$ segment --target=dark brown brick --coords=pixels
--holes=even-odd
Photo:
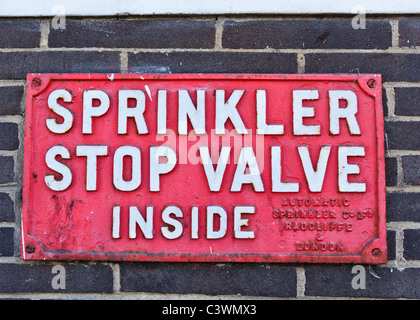
[[[395,192],[386,194],[386,206],[387,216],[386,218],[388,222],[395,221],[405,221],[420,222],[420,193],[411,193]]]
[[[219,265],[215,264],[199,263],[186,264],[180,263],[144,263],[140,264],[132,263],[125,263],[120,266],[121,282],[121,290],[127,292],[142,292],[208,294],[212,295],[216,294],[235,295],[266,296],[287,297],[296,296],[296,273],[295,269],[287,266],[275,264],[266,265],[254,264],[227,264]]]
[[[404,250],[403,257],[408,260],[420,260],[420,249],[418,243],[419,245],[420,239],[420,230],[418,229],[406,229],[408,230],[404,230],[404,239],[403,246]]]
[[[396,234],[395,230],[387,230],[387,256],[388,260],[392,260],[396,259]]]
[[[403,156],[402,159],[402,163],[404,179],[404,183],[412,185],[419,185],[420,183],[420,156]]]
[[[420,63],[420,54],[403,54],[381,53],[309,53],[305,55],[305,73],[367,73],[382,74],[382,78],[383,82],[396,81],[420,81],[420,74],[418,71],[418,66]]]
[[[12,228],[0,228],[0,257],[9,256],[13,256],[14,254],[14,229]]]
[[[388,116],[388,101],[386,93],[386,91],[383,87],[382,94],[382,99],[383,109],[383,113],[384,117]]]
[[[385,159],[386,179],[386,185],[389,186],[395,186],[397,183],[397,159],[395,158],[387,158]]]
[[[49,37],[49,47],[68,47],[81,48],[86,47],[127,48],[213,48],[215,43],[215,22],[206,20],[176,19],[116,20],[86,20],[66,19],[66,29],[51,29]]]
[[[222,43],[223,47],[237,49],[241,48],[252,49],[277,48],[282,49],[287,48],[310,49],[334,48],[381,49],[386,49],[392,45],[392,33],[391,26],[388,20],[367,20],[366,25],[366,29],[353,29],[352,24],[352,19],[286,19],[282,20],[268,19],[259,20],[228,20],[224,22]]]
[[[4,123],[0,122],[0,150],[6,150],[10,151],[19,149],[18,125],[15,123]]]
[[[128,62],[129,72],[136,73],[297,73],[297,61],[296,54],[292,53],[262,53],[234,52],[175,52],[161,53],[149,52],[133,54],[129,53],[128,58]]]
[[[395,115],[412,116],[420,116],[420,87],[410,87],[406,88],[394,88],[395,92]]]
[[[416,17],[411,18],[400,19],[398,28],[399,34],[399,45],[405,47],[409,47],[420,46],[420,18]]]
[[[120,57],[118,52],[79,51],[57,51],[29,52],[0,52],[0,79],[26,79],[27,73],[111,73],[120,71]]]
[[[416,268],[407,268],[401,271],[395,268],[391,268],[378,266],[363,266],[366,277],[365,289],[353,289],[352,284],[353,278],[362,274],[357,272],[351,273],[354,266],[348,265],[341,266],[339,265],[332,266],[326,265],[306,267],[305,270],[306,281],[305,288],[305,296],[353,297],[388,298],[420,298],[420,292],[418,288],[420,285],[420,269]]]
[[[7,86],[3,87],[0,87],[0,115],[17,115],[22,114],[21,105],[22,98],[24,90],[23,91],[23,86]]]
[[[387,135],[388,141],[388,145],[389,149],[402,150],[420,150],[420,122],[389,121],[385,123],[385,131]]]
[[[41,26],[40,20],[16,19],[8,20],[0,20],[0,48],[32,48],[40,46]]]
[[[5,293],[28,293],[37,292],[41,293],[50,292],[61,293],[59,292],[74,293],[108,293],[113,292],[113,274],[110,266],[101,264],[71,264],[61,263],[65,271],[65,289],[54,289],[52,286],[53,277],[58,273],[52,273],[53,264],[16,264],[2,263],[0,266],[0,292]]]
[[[0,184],[15,182],[14,164],[14,160],[12,156],[0,156]]]
[[[15,220],[14,208],[14,204],[12,200],[8,194],[6,193],[0,193],[0,222],[14,222]]]

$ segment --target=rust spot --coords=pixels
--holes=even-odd
[[[326,32],[328,31],[324,32],[319,36],[317,37],[316,42],[321,42],[325,44],[328,37],[330,33],[331,32]]]
[[[68,219],[68,220],[72,220],[73,216],[72,218],[72,211],[75,204],[75,202],[73,199],[70,204],[67,206],[66,211],[66,215]]]
[[[60,200],[54,193],[52,196],[52,200],[53,198],[55,202],[55,213],[58,214],[59,214],[60,211],[62,206],[60,202]]]

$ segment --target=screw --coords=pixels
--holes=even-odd
[[[375,79],[369,79],[367,82],[367,84],[369,88],[373,88],[375,87],[375,83],[376,83]]]
[[[381,256],[382,254],[381,250],[378,248],[376,248],[372,250],[372,256],[377,257]]]
[[[32,81],[31,86],[35,88],[38,87],[40,87],[42,83],[42,80],[39,78],[34,78]]]
[[[35,252],[35,246],[32,244],[28,244],[25,249],[25,251],[29,254],[31,254]]]

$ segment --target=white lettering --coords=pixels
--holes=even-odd
[[[198,239],[198,207],[192,207],[191,212],[191,239]]]
[[[124,191],[131,191],[135,190],[140,186],[141,182],[141,151],[137,147],[129,146],[121,146],[116,150],[114,155],[113,174],[113,183],[115,187],[119,190]],[[123,175],[123,159],[127,156],[132,159],[131,164],[131,180],[124,180]]]
[[[164,146],[157,147],[150,147],[150,190],[155,192],[160,191],[160,175],[168,173],[173,170],[176,164],[177,159],[176,154],[174,150],[168,147]],[[160,157],[167,157],[167,162],[163,163],[159,162]]]
[[[281,179],[282,172],[281,161],[281,146],[273,146],[271,149],[271,162],[272,170],[271,174],[272,178],[272,192],[299,192],[299,183],[289,182],[282,182]]]
[[[127,118],[132,116],[135,120],[136,125],[138,134],[144,134],[148,133],[148,131],[144,118],[143,114],[145,110],[145,96],[142,90],[119,90],[118,95],[118,134],[127,134]],[[135,107],[128,107],[128,99],[135,99],[136,101]]]
[[[87,90],[83,92],[83,117],[82,134],[92,134],[92,117],[99,117],[103,115],[108,111],[110,104],[110,100],[108,95],[104,92],[100,90]],[[100,106],[93,107],[93,100],[100,100]]]
[[[237,192],[241,191],[242,184],[246,184],[250,183],[253,184],[254,190],[258,192],[263,192],[264,189],[260,173],[255,155],[252,147],[243,147],[241,151],[232,184],[231,189],[232,192]],[[249,168],[249,173],[245,173],[245,169]]]
[[[54,91],[49,95],[48,100],[48,106],[53,112],[57,114],[63,118],[63,123],[57,123],[56,119],[47,119],[46,124],[49,130],[54,133],[61,134],[65,133],[71,129],[73,122],[73,116],[71,112],[66,108],[61,105],[56,101],[59,99],[63,99],[64,102],[72,102],[72,97],[69,91],[63,89],[59,89]]]
[[[183,228],[182,223],[177,220],[170,217],[171,215],[175,215],[176,217],[181,218],[183,217],[183,213],[180,208],[179,208],[175,206],[168,206],[163,210],[162,214],[162,218],[163,222],[168,224],[174,228],[171,232],[168,227],[169,226],[162,226],[161,229],[162,234],[165,238],[170,239],[175,239],[179,238],[182,234]]]
[[[320,125],[303,125],[303,117],[314,117],[314,107],[303,107],[303,100],[314,100],[318,99],[319,95],[318,90],[293,90],[293,131],[294,135],[320,135],[321,131],[320,129]]]
[[[166,124],[167,118],[167,91],[165,90],[158,90],[158,99],[157,120],[157,134],[166,134],[167,130]]]
[[[268,125],[266,122],[266,90],[256,90],[256,98],[257,120],[257,134],[270,135],[284,135],[284,125]]]
[[[349,127],[349,130],[352,135],[359,135],[361,134],[359,126],[357,120],[355,116],[358,111],[357,100],[357,96],[353,91],[345,90],[329,90],[330,110],[330,130],[331,134],[335,135],[339,134],[340,130],[340,126],[339,119],[346,119],[347,123]],[[339,100],[347,100],[347,108],[339,108]]]
[[[352,183],[348,183],[348,174],[360,174],[360,169],[358,164],[349,164],[347,160],[351,156],[365,156],[365,151],[363,146],[338,146],[338,186],[340,192],[366,192],[366,185],[364,182]]]
[[[228,119],[230,119],[234,126],[237,133],[240,134],[247,134],[248,132],[244,125],[236,107],[243,94],[245,90],[234,90],[229,98],[227,102],[225,102],[225,90],[216,90],[216,113],[215,128],[216,134],[225,134],[225,124]]]
[[[224,237],[227,231],[227,214],[225,210],[221,207],[219,206],[208,206],[207,209],[207,239],[219,239]],[[214,228],[214,215],[218,215],[220,219],[219,218],[220,223],[219,230],[215,231]]]
[[[321,146],[319,157],[317,163],[316,169],[314,170],[309,153],[308,146],[299,146],[298,150],[308,185],[310,191],[315,192],[321,192],[324,180],[327,165],[330,152],[331,146]]]
[[[208,147],[199,147],[199,150],[205,172],[210,190],[216,192],[220,191],[220,189],[226,166],[228,162],[231,148],[229,147],[222,147],[221,150],[219,159],[217,165],[216,170],[214,170],[213,164],[212,164]]]
[[[245,213],[250,214],[254,214],[256,209],[252,206],[236,206],[234,209],[234,232],[235,238],[240,239],[251,239],[255,238],[254,232],[252,231],[243,231],[242,228],[244,226],[248,226],[249,222],[249,219],[242,219],[242,214]]]
[[[70,159],[70,154],[68,150],[63,146],[56,145],[58,146],[51,147],[47,152],[45,158],[46,165],[51,169],[62,175],[62,179],[57,181],[54,175],[46,175],[44,179],[46,184],[51,190],[58,191],[63,191],[67,189],[70,185],[72,181],[72,174],[69,168],[65,165],[60,162],[56,161],[55,159],[57,155],[61,156],[64,159]]]
[[[76,156],[86,156],[87,158],[86,163],[87,161],[86,168],[86,191],[95,191],[97,188],[97,156],[107,156],[107,146],[87,145],[80,145],[76,147]]]
[[[179,96],[179,105],[178,118],[178,133],[181,135],[188,135],[188,130],[187,115],[189,119],[196,135],[205,134],[205,90],[196,90],[197,100],[197,107],[195,107],[187,90],[179,90],[178,94]]]
[[[136,227],[139,226],[142,231],[145,238],[148,239],[153,239],[153,207],[146,207],[146,221],[143,217],[139,210],[134,206],[129,206],[129,239],[133,239],[137,238]]]
[[[120,206],[115,206],[113,207],[112,222],[112,237],[113,239],[117,239],[120,238]]]

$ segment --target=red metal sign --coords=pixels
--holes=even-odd
[[[246,75],[202,74],[163,75],[151,74],[28,74],[24,159],[22,229],[22,259],[174,261],[190,261],[386,263],[385,192],[381,75]]]

